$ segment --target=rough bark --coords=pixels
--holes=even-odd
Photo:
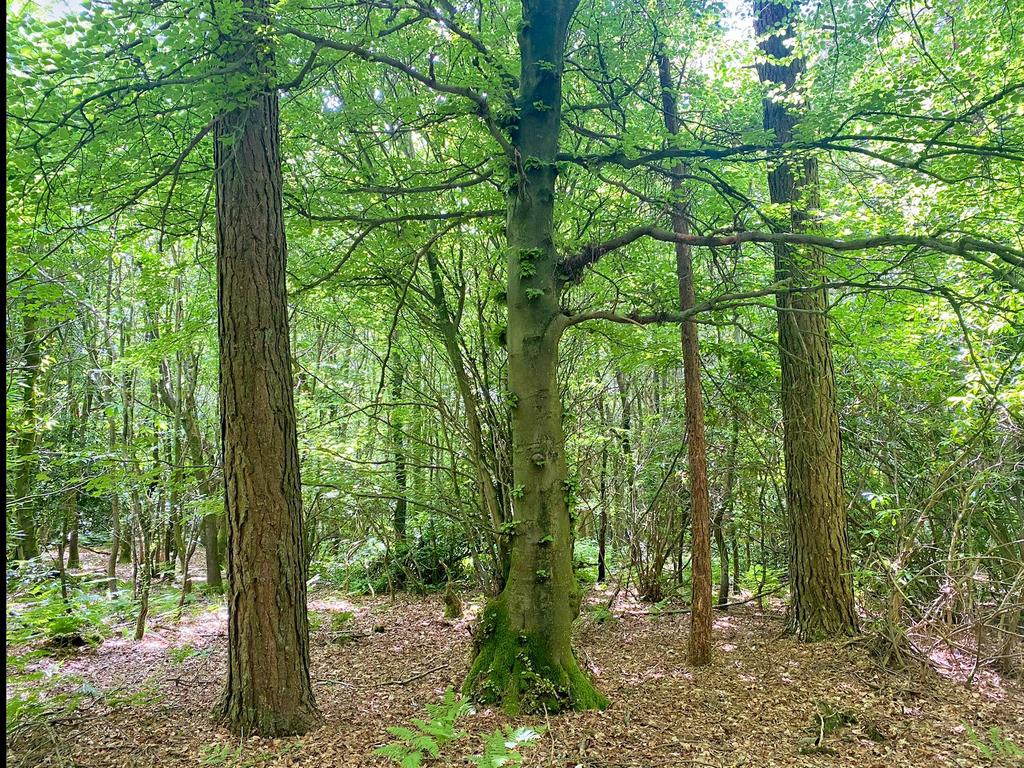
[[[267,16],[264,2],[246,3],[251,13],[237,24],[236,35],[252,39],[240,49],[251,67],[266,83],[241,107],[219,116],[214,136],[222,454],[228,534],[228,664],[226,685],[216,713],[233,732],[277,736],[305,733],[321,721],[310,684],[305,564],[301,496],[285,280],[286,246],[283,218],[278,96],[269,80],[273,62],[255,28]]]
[[[688,650],[688,663],[696,666],[710,664],[712,652],[712,570],[710,539],[711,517],[708,485],[703,398],[700,366],[698,325],[692,321],[681,323],[681,339],[684,374],[684,406],[687,438],[688,470],[692,520],[691,571],[692,611]],[[682,243],[676,243],[675,250],[680,309],[684,313],[696,306],[691,247]],[[675,91],[667,55],[663,51],[658,57],[663,119],[669,134],[676,135],[679,130]],[[677,234],[689,234],[688,205],[677,201],[672,204],[671,217],[673,232]],[[677,196],[683,190],[682,167],[677,165],[672,172],[671,188]]]
[[[514,501],[510,571],[504,590],[486,606],[477,635],[476,655],[463,689],[481,702],[498,704],[509,712],[595,708],[606,703],[577,664],[571,648],[572,603],[577,588],[572,567],[572,536],[560,394],[557,377],[558,345],[562,329],[553,215],[565,44],[568,24],[576,3],[571,0],[524,0],[519,42],[521,64],[518,121],[512,132],[515,160],[508,202],[508,372],[512,403]]]
[[[835,380],[828,324],[826,289],[816,290],[782,291],[777,295],[778,333],[782,373],[782,405],[790,554],[791,624],[800,639],[810,641],[857,632],[841,465],[841,449]],[[793,139],[799,113],[797,80],[805,63],[785,42],[794,38],[795,5],[767,0],[754,0],[755,31],[765,59],[756,66],[761,80],[781,93],[763,99],[764,124],[780,145]],[[817,207],[817,162],[811,155],[795,159],[779,154],[767,176],[772,203],[789,206],[789,221],[783,223],[796,233],[807,228],[810,211]],[[775,245],[775,277],[801,289],[812,288],[823,283],[824,255],[818,249]]]

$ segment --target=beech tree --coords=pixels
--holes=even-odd
[[[561,277],[554,237],[554,213],[565,43],[576,1],[525,0],[519,34],[520,78],[517,121],[511,132],[514,166],[508,197],[508,329],[509,389],[513,397],[512,415],[514,495],[509,576],[502,593],[485,607],[474,660],[463,688],[483,700],[497,702],[510,711],[604,706],[605,701],[579,667],[571,649],[572,594],[576,589],[572,566],[572,526],[569,511],[570,498],[557,367],[559,343],[564,324],[560,303]]]

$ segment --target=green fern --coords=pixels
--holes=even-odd
[[[543,728],[520,727],[516,728],[507,727],[495,731],[489,736],[485,744],[484,752],[469,758],[471,763],[481,768],[502,768],[506,766],[522,766],[524,758],[519,750],[530,745],[543,733]]]
[[[449,687],[442,702],[438,704],[426,704],[428,718],[424,719],[416,718],[411,721],[414,727],[392,726],[386,729],[396,740],[375,749],[374,754],[388,759],[404,768],[418,768],[426,758],[439,758],[441,749],[446,743],[457,740],[464,734],[455,728],[455,723],[470,711],[470,705],[466,700],[457,696]]]
[[[1003,736],[1001,730],[997,727],[990,728],[986,734],[982,735],[965,723],[967,734],[974,745],[983,756],[991,761],[1006,758],[1020,759],[1024,757],[1024,749],[1011,740]]]

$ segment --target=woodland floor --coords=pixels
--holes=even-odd
[[[801,645],[781,635],[783,617],[777,605],[760,612],[752,602],[715,615],[715,665],[695,671],[684,664],[688,617],[681,614],[633,615],[647,608],[619,597],[613,608],[620,618],[597,625],[585,614],[575,636],[578,654],[612,703],[606,711],[518,719],[520,724],[547,725],[548,729],[525,753],[524,765],[590,768],[652,768],[656,766],[901,766],[972,766],[984,764],[964,725],[983,733],[993,726],[1018,744],[1024,743],[1024,686],[989,675],[978,676],[971,687],[931,674],[899,675],[880,670],[858,644]],[[444,620],[440,596],[355,598],[315,590],[310,599],[310,611],[324,618],[311,640],[314,692],[326,720],[322,728],[299,739],[238,739],[212,724],[208,715],[220,689],[226,653],[226,609],[220,604],[193,605],[179,623],[158,616],[141,642],[117,637],[57,660],[43,658],[38,668],[77,676],[101,691],[151,690],[155,695],[112,707],[109,696],[81,709],[50,732],[55,745],[46,765],[167,767],[210,765],[261,768],[276,766],[389,766],[371,750],[389,740],[386,727],[407,724],[464,677],[469,659],[472,621],[481,601],[468,601],[463,619]],[[480,752],[484,736],[509,720],[503,714],[481,709],[459,722],[469,735],[447,747],[432,765],[469,765],[465,756]],[[823,739],[829,752],[802,753],[819,731],[818,706],[837,708],[856,720]],[[330,612],[353,611],[345,630],[360,636],[340,644],[331,629]],[[593,593],[590,602],[607,601],[610,594]]]

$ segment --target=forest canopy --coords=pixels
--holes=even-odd
[[[185,764],[250,764],[219,733],[279,737],[333,731],[366,716],[338,708],[338,692],[373,703],[382,686],[402,694],[338,749],[344,764],[458,764],[456,722],[473,716],[483,764],[575,764],[611,765],[616,750],[648,765],[651,732],[579,740],[567,711],[605,719],[644,698],[627,672],[673,647],[667,700],[705,701],[715,678],[676,676],[683,669],[730,676],[730,650],[782,647],[802,670],[821,646],[850,669],[931,682],[930,726],[959,728],[959,741],[916,751],[848,704],[809,696],[787,716],[820,732],[761,753],[740,742],[721,749],[772,765],[802,764],[797,754],[885,755],[902,766],[1024,755],[1020,686],[1024,561],[1024,7],[1016,0],[726,0],[350,0],[310,3],[299,0],[74,0],[12,3],[7,18],[6,494],[8,746],[24,765],[128,764],[124,747],[89,756],[89,718],[120,724],[133,708],[152,713],[155,699],[118,699],[109,674],[121,664],[154,682],[154,696],[186,695],[190,724],[173,720]],[[974,716],[962,703],[976,686],[1001,693]],[[40,691],[32,683],[54,656],[68,668]],[[426,699],[432,708],[417,732],[403,727]]]

